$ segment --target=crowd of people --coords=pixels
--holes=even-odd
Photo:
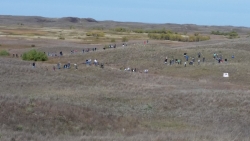
[[[164,61],[165,64],[168,65],[172,65],[176,64],[181,65],[182,63],[182,59],[174,59],[174,57],[171,58],[171,59],[167,59],[169,58],[167,56]],[[184,67],[188,66],[187,65],[187,64],[192,65],[194,65],[196,61],[196,58],[193,56],[190,60],[190,57],[186,54],[188,53],[184,53]],[[228,60],[226,57],[223,61],[223,56],[221,53],[220,55],[216,53],[213,54],[213,59],[217,61],[218,63],[222,63],[225,62],[225,64]],[[202,58],[202,55],[199,51],[197,54],[197,65],[200,65],[201,63],[201,57],[202,59],[202,63],[206,62],[205,61],[205,57],[203,56]],[[232,59],[234,59],[234,55],[232,55]],[[168,60],[169,60],[169,64],[168,61]]]
[[[197,62],[197,65],[199,65],[203,63],[205,63],[206,60],[204,55],[200,52],[198,52],[197,55],[192,55],[192,57],[191,57],[186,53],[183,54],[183,59],[182,57],[178,58],[176,58],[172,56],[170,60],[167,55],[164,61],[165,64],[170,66],[175,65],[180,65],[184,64],[184,67],[187,67],[187,65],[195,65]],[[100,63],[95,58],[92,62],[92,59],[88,59],[84,62],[79,64],[85,64],[86,66],[90,66],[94,65],[95,66],[99,66],[102,68],[104,68],[104,64],[102,63],[98,64]],[[214,60],[218,61],[218,63],[221,63],[226,62],[229,60],[226,58],[224,59],[222,54],[213,53],[212,55]],[[57,69],[70,69],[71,67],[71,66],[70,62],[63,64],[63,67],[60,66],[62,66],[61,63],[57,63],[53,68],[54,72]],[[130,67],[126,68],[125,67],[124,71],[137,72],[141,72],[148,73],[148,69],[143,70],[139,71],[138,70],[137,68],[128,68]],[[98,49],[96,48],[88,48],[86,49],[82,49],[82,53],[93,51],[95,51]],[[56,53],[52,53],[48,52],[48,55],[49,57],[54,56],[58,56]],[[116,48],[116,44],[112,45],[109,45],[109,48]],[[78,52],[77,50],[71,50],[70,53],[71,54]],[[74,63],[74,67],[77,71],[78,67],[77,63]],[[60,56],[63,56],[63,52],[61,50],[59,53],[59,57]],[[36,66],[35,62],[33,63],[32,64],[33,68],[37,67]],[[148,41],[149,40],[142,42],[147,45]],[[123,46],[127,46],[126,42],[121,45]],[[13,57],[18,57],[18,55],[14,54],[13,53]],[[232,55],[232,59],[236,56]]]

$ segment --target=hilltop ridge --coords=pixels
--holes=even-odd
[[[69,26],[73,26],[76,28],[94,28],[98,27],[106,29],[108,29],[116,27],[120,27],[132,29],[163,29],[163,28],[177,32],[198,32],[209,33],[212,31],[235,31],[239,33],[248,33],[250,32],[250,28],[248,27],[223,26],[217,26],[215,25],[211,26],[207,25],[185,24],[164,23],[164,24],[145,23],[133,22],[122,22],[109,20],[101,21],[91,18],[66,17],[58,18],[51,18],[36,16],[18,16],[4,15],[0,15],[0,26],[15,26],[19,25],[37,27],[51,27],[68,28]]]

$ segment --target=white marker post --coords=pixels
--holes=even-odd
[[[223,73],[223,77],[227,77],[225,78],[229,77],[229,74],[228,73]]]

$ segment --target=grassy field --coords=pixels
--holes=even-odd
[[[242,38],[230,40],[222,37],[214,36],[209,41],[190,43],[167,41],[149,40],[149,44],[142,44],[148,39],[146,34],[118,33],[111,31],[105,31],[105,36],[96,40],[92,37],[86,37],[87,30],[73,29],[69,30],[53,28],[29,29],[1,28],[0,32],[7,35],[0,37],[0,50],[7,50],[11,53],[17,53],[21,54],[27,50],[34,49],[45,52],[65,52],[63,57],[51,57],[45,62],[37,62],[37,68],[32,68],[31,61],[24,61],[20,58],[0,57],[1,90],[0,97],[0,140],[20,141],[25,140],[44,140],[55,141],[59,140],[94,141],[100,140],[108,141],[112,140],[159,141],[171,140],[178,141],[201,140],[214,140],[218,141],[235,140],[249,140],[250,124],[250,93],[249,88],[250,61],[249,50],[250,42],[248,38]],[[195,57],[195,64],[184,67],[184,60],[183,53],[187,53],[190,57]],[[53,72],[53,67],[58,63],[64,64],[69,62],[73,65],[71,69],[57,69]],[[104,64],[104,68],[97,66],[84,64],[86,59],[95,59]],[[166,56],[170,59],[182,59],[182,64],[171,65],[163,63]],[[213,57],[213,53],[223,55],[223,59],[228,59],[227,63],[218,63]],[[111,38],[116,39],[117,48],[102,49],[105,44],[116,44],[110,42]],[[125,36],[129,36],[128,46],[122,47],[121,39]],[[80,50],[97,47],[97,51],[93,51],[82,53]],[[197,52],[202,52],[200,66],[197,62]],[[137,68],[137,72],[123,71],[128,67]],[[223,78],[223,73],[229,73],[229,78]],[[75,54],[70,54],[70,50],[79,50]],[[74,63],[78,63],[78,69],[73,68]],[[143,73],[144,69],[148,69],[149,73]],[[64,40],[57,39],[63,35]],[[203,57],[205,57],[205,62],[201,62]],[[32,43],[36,47],[31,47]],[[234,55],[234,60],[230,57]],[[36,36],[44,36],[39,38]]]

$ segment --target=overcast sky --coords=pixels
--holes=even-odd
[[[93,18],[97,20],[107,20],[124,21],[135,22],[158,23],[170,23],[187,24],[210,25],[222,25],[245,26],[250,27],[250,0],[1,0],[0,5],[0,15],[12,15],[33,16],[54,17],[52,18],[68,17]]]

